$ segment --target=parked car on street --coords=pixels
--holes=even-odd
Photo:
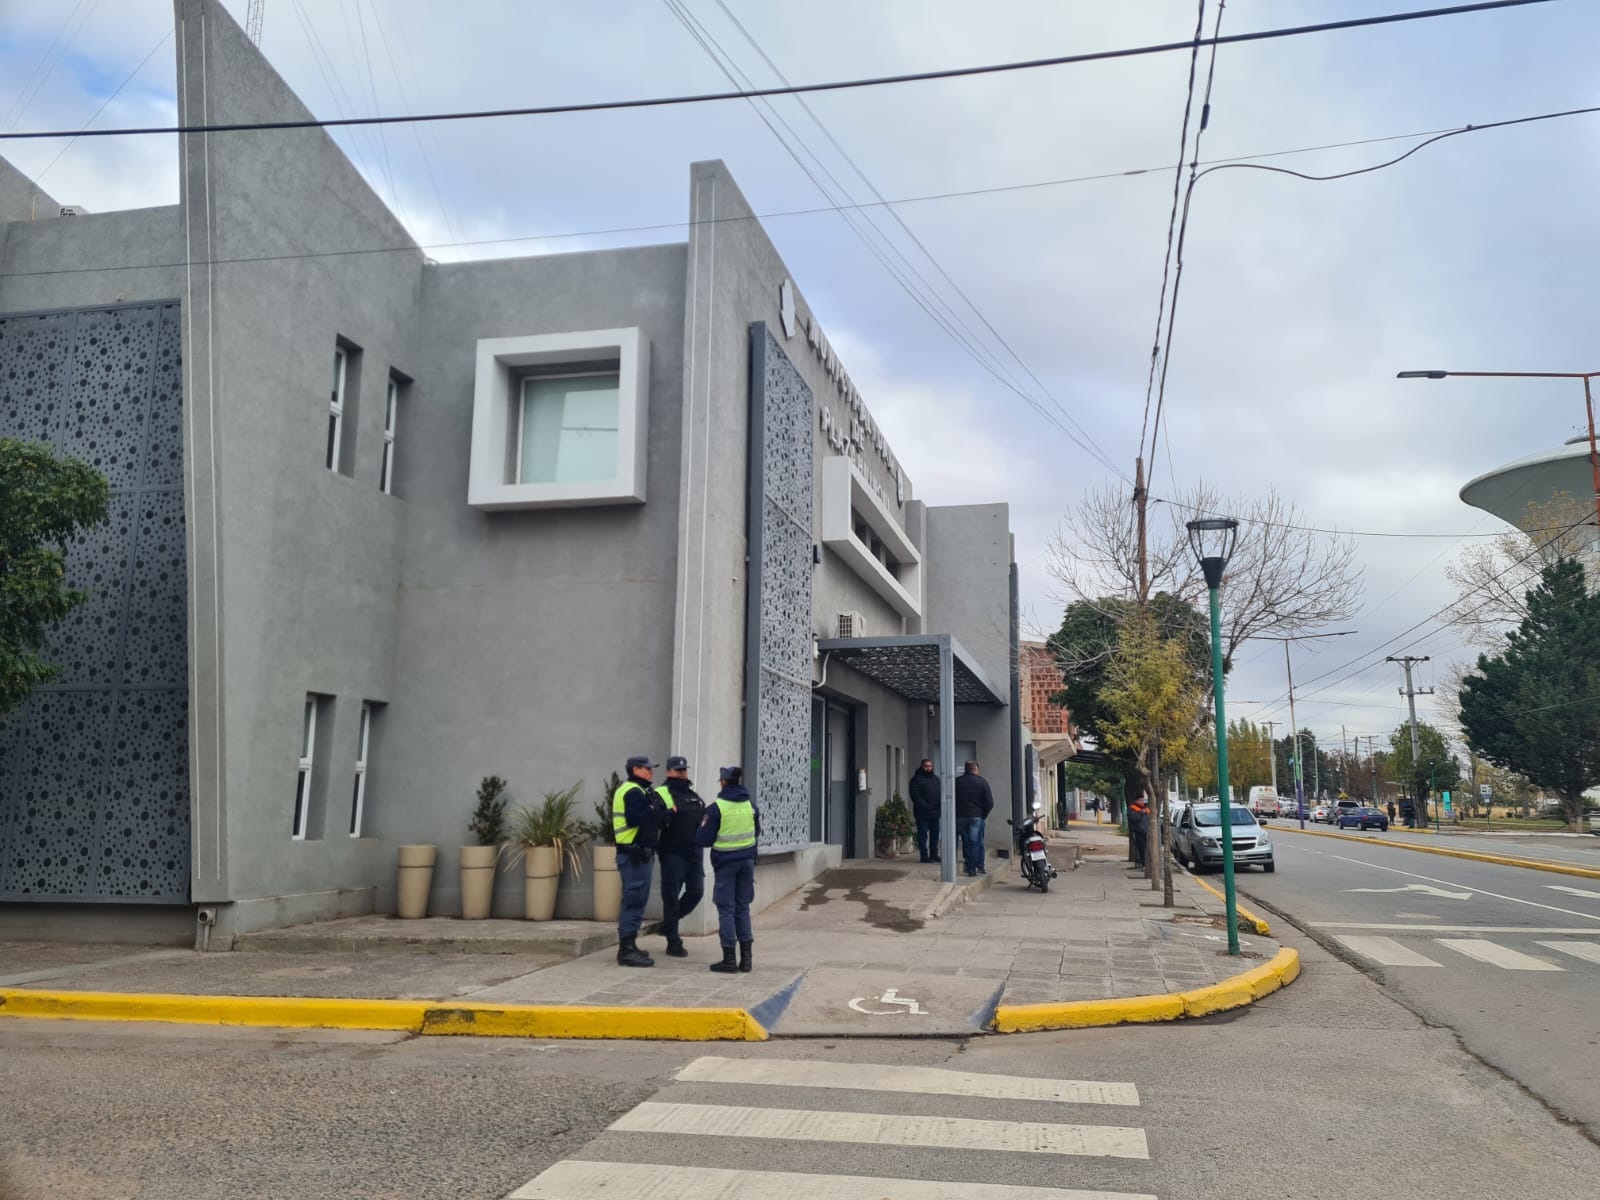
[[[1340,814],[1363,807],[1362,801],[1351,799],[1339,799],[1334,804],[1330,818],[1330,823],[1337,823]]]
[[[1223,863],[1221,823],[1222,809],[1220,804],[1194,805],[1182,814],[1173,831],[1174,856],[1197,874]],[[1235,804],[1230,807],[1234,864],[1236,868],[1251,865],[1260,866],[1267,874],[1275,871],[1274,851],[1268,830],[1260,825],[1247,806]]]
[[[1356,827],[1363,832],[1371,828],[1387,831],[1389,821],[1385,812],[1375,808],[1363,806],[1350,809],[1341,809],[1337,816],[1337,828]]]
[[[1332,811],[1331,806],[1324,804],[1316,804],[1310,811],[1308,819],[1314,822],[1326,822],[1331,823],[1332,817]]]

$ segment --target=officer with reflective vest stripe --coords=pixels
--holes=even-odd
[[[667,811],[659,843],[660,886],[662,902],[661,932],[667,941],[666,954],[672,957],[687,957],[688,952],[680,936],[680,921],[695,909],[703,897],[705,884],[704,853],[697,840],[698,830],[705,811],[705,802],[694,789],[688,774],[688,759],[675,754],[666,760],[666,777],[663,784],[653,790]]]
[[[612,796],[612,820],[617,852],[617,865],[622,884],[622,896],[618,928],[619,945],[616,962],[627,967],[651,967],[655,965],[650,955],[637,947],[636,942],[651,887],[652,863],[664,811],[659,800],[651,791],[654,765],[648,756],[636,755],[626,759],[627,778]]]
[[[718,973],[751,972],[753,942],[750,915],[760,822],[758,810],[742,784],[742,767],[728,766],[720,769],[721,791],[707,809],[699,831],[699,845],[712,847],[710,856],[715,878],[713,896],[719,915],[719,932],[723,958],[709,968]],[[737,964],[734,955],[735,942],[739,951]]]

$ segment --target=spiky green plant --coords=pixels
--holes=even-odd
[[[529,850],[538,847],[551,847],[556,849],[558,860],[571,868],[575,876],[581,875],[581,861],[576,853],[586,841],[585,832],[575,810],[575,799],[582,786],[581,780],[566,790],[542,793],[542,801],[536,806],[522,806],[513,815],[508,843],[511,865],[521,862]]]

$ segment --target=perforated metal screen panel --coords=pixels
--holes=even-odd
[[[0,317],[0,436],[47,443],[105,473],[112,490],[109,519],[67,548],[68,580],[91,594],[52,637],[51,655],[64,671],[58,683],[40,690],[0,725],[0,900],[183,903],[189,896],[189,814],[186,572],[179,305],[174,302]]]

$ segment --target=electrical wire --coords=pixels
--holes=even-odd
[[[102,103],[85,123],[85,129],[89,126],[115,101],[169,39],[173,37],[175,30],[169,29],[119,85]],[[79,139],[75,134],[72,139],[68,140],[44,168],[33,179],[34,185],[41,185],[44,178]]]
[[[848,90],[1009,73],[1130,58],[1191,49],[1196,43],[1184,41],[1026,60],[739,91],[471,111],[298,121],[246,122],[92,130],[83,136],[129,136],[159,134],[211,133],[472,120],[663,107]],[[1548,3],[1552,0],[1485,0],[1475,3],[1235,34],[1201,41],[1201,45],[1227,45],[1270,40]],[[73,130],[0,132],[0,141],[73,136]]]

